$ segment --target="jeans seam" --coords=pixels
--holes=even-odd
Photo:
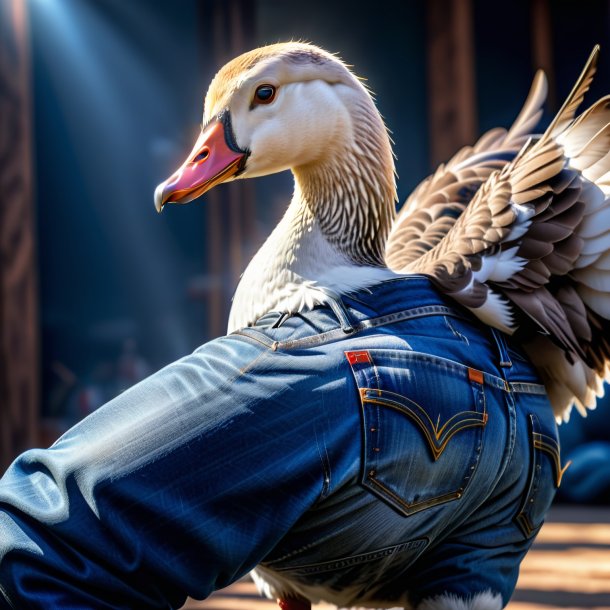
[[[438,305],[430,305],[404,310],[367,319],[355,324],[353,332],[347,333],[342,328],[337,328],[318,334],[291,340],[274,342],[272,348],[275,350],[288,350],[314,346],[339,340],[346,337],[352,337],[357,334],[368,329],[375,328],[409,320],[437,315],[444,315],[464,319],[466,317],[446,306]]]
[[[369,356],[371,363],[371,367],[373,371],[375,389],[379,392],[381,392],[381,384],[380,379],[379,372],[373,358],[371,357],[369,352]]]
[[[504,391],[503,396],[505,397],[508,425],[508,434],[505,453],[503,460],[503,466],[498,474],[497,480],[501,480],[512,459],[516,441],[517,413],[517,407],[511,392]]]
[[[275,342],[268,339],[266,335],[253,329],[241,329],[232,333],[232,334],[255,342],[261,344],[270,349],[272,349]],[[258,336],[253,336],[256,334]],[[248,332],[244,331],[248,330]]]
[[[387,557],[416,545],[413,543],[422,543],[418,546],[425,548],[430,540],[426,537],[418,538],[380,549],[367,553],[351,555],[321,562],[317,562],[300,565],[273,568],[278,571],[305,571],[309,574],[313,574],[331,570],[340,569],[344,567],[350,567],[357,564],[367,563],[383,557]],[[339,566],[334,564],[346,564]]]
[[[401,358],[430,363],[436,366],[442,366],[447,370],[467,374],[470,367],[454,360],[433,354],[411,350],[404,351],[393,348],[372,347],[367,350],[371,359],[376,352],[382,351],[399,353]],[[482,370],[485,384],[508,393],[546,395],[546,391],[544,385],[530,382],[507,382],[504,378]]]
[[[263,560],[261,563],[264,567],[268,567],[274,569],[280,569],[275,567],[277,563],[285,561],[310,549],[316,546],[324,543],[328,540],[332,538],[337,534],[333,531],[320,538],[316,539],[316,540],[303,545],[281,556],[268,561]]]
[[[387,352],[391,351],[400,353],[401,358],[422,362],[430,363],[436,366],[442,367],[449,371],[456,372],[467,375],[470,367],[454,360],[433,354],[411,350],[407,351],[401,351],[391,348],[378,348],[374,347],[367,350],[371,359],[376,352],[383,351]],[[507,383],[502,377],[483,371],[484,383],[507,392],[522,393],[528,393],[546,395],[546,392],[542,384],[536,384],[528,382],[513,382]]]
[[[448,328],[456,338],[463,342],[467,345],[471,345],[467,337],[456,329],[454,328],[449,319],[447,316],[444,316],[444,320],[446,325]]]
[[[517,381],[513,382],[508,382],[509,387],[512,392],[519,393],[525,393],[541,395],[546,395],[547,393],[545,387],[541,384],[537,384],[529,382],[524,382]]]
[[[270,352],[266,351],[260,353],[242,368],[223,384],[219,390],[227,387],[237,380],[252,369],[254,365],[268,356]]]
[[[331,484],[331,478],[330,461],[322,433],[322,441],[324,448],[324,455],[323,457],[318,437],[317,431],[314,431],[317,449],[322,468],[324,478],[321,492],[317,502],[321,501],[327,497],[329,493]]]

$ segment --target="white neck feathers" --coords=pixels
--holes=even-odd
[[[393,159],[386,129],[368,93],[362,87],[362,93],[349,108],[354,127],[343,146],[319,162],[293,168],[295,188],[291,204],[283,218],[248,266],[237,288],[229,321],[229,331],[251,324],[268,311],[284,311],[292,313],[308,309],[324,301],[327,295],[352,291],[393,276],[384,263],[385,242],[394,217],[396,195]]]

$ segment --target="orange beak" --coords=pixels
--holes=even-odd
[[[216,185],[235,175],[243,170],[248,154],[237,146],[232,133],[230,121],[230,115],[226,112],[207,125],[200,135],[192,151],[182,166],[169,178],[155,188],[155,206],[158,212],[161,212],[166,203],[187,203],[195,199]]]

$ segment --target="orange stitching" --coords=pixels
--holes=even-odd
[[[411,504],[408,503],[390,489],[369,474],[368,478],[370,482],[378,487],[385,493],[392,497],[396,502],[402,506],[407,514],[409,515],[429,507],[453,500],[461,498],[463,491],[450,492],[446,494]]]
[[[388,394],[410,402],[417,406],[422,412],[430,424],[431,427],[436,430],[436,427],[429,416],[427,412],[423,407],[413,400],[402,395],[388,390],[384,390],[380,391],[367,388],[364,389],[363,398],[369,401],[373,401],[373,398],[369,398],[365,395],[367,390],[374,392],[389,403],[394,403],[398,404],[399,406],[403,406],[401,402],[396,400],[394,401],[390,398],[384,396]],[[481,412],[470,410],[466,410],[454,415],[446,421],[443,427],[444,427],[453,419],[458,416],[466,413],[470,413],[475,415],[480,416]],[[409,408],[406,404],[403,408]],[[387,403],[378,403],[382,405]],[[391,404],[387,406],[392,406]]]
[[[447,420],[440,430],[432,421],[424,408],[414,401],[394,392],[383,391],[383,394],[388,393],[398,396],[416,406],[426,418],[425,420],[412,408],[408,405],[397,402],[385,397],[381,400],[365,396],[367,389],[360,389],[363,404],[367,403],[376,404],[392,408],[407,416],[411,417],[420,427],[427,439],[435,460],[436,461],[444,451],[448,443],[455,434],[463,429],[480,426],[484,427],[487,422],[487,414],[485,408],[485,400],[483,414],[476,411],[463,411],[456,414]],[[425,422],[427,420],[434,434],[434,438]],[[471,414],[478,417],[463,417]],[[451,424],[455,419],[459,420]]]
[[[564,474],[571,464],[572,462],[568,461],[564,467],[561,466],[561,459],[559,447],[555,440],[548,436],[540,433],[535,432],[533,433],[534,439],[534,447],[544,451],[551,456],[555,467],[556,479],[556,487],[560,487],[562,479]],[[542,439],[547,439],[547,443],[546,441]]]
[[[528,538],[535,529],[536,529],[532,523],[529,517],[526,513],[522,511],[517,515],[516,519]]]

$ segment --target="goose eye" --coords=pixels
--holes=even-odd
[[[254,97],[254,104],[269,104],[274,100],[276,92],[276,88],[272,85],[264,84],[257,87]]]

